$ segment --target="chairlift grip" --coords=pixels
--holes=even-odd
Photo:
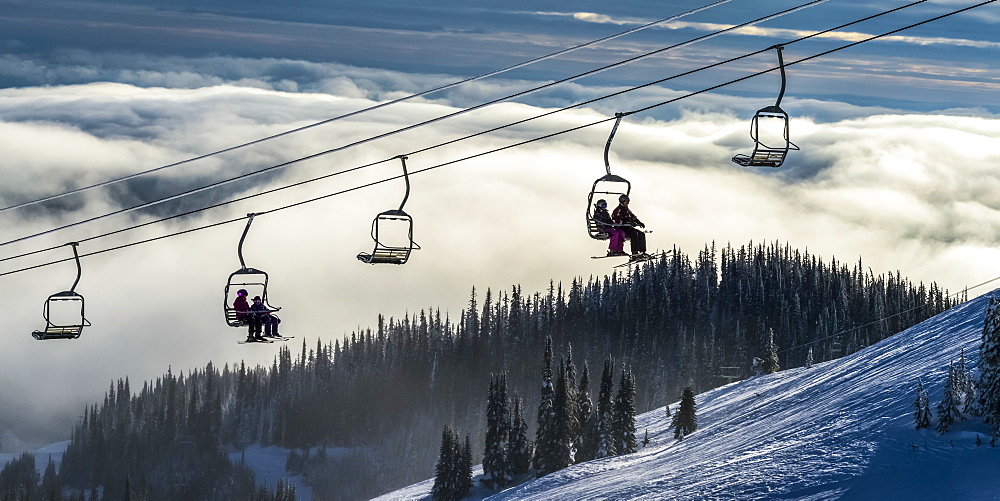
[[[608,139],[606,145],[604,153],[604,158],[606,169],[607,174],[610,175],[611,173],[610,169],[609,156],[609,152],[612,141],[616,133],[618,127],[622,119],[626,113],[618,112],[615,114],[616,120]]]

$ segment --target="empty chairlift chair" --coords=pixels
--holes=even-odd
[[[397,157],[401,160],[406,189],[403,199],[398,209],[392,209],[379,213],[372,222],[371,235],[375,245],[372,253],[359,253],[356,258],[363,263],[372,264],[394,264],[401,265],[407,262],[413,250],[419,250],[420,246],[413,241],[413,219],[403,209],[410,193],[410,185],[405,161],[407,157],[401,155]]]
[[[606,198],[616,203],[620,195],[629,195],[631,186],[630,182],[624,178],[611,173],[609,158],[609,151],[613,138],[622,119],[626,115],[622,113],[616,113],[616,121],[606,144],[604,155],[606,174],[595,181],[589,194],[586,212],[587,227],[589,236],[594,239],[601,240],[607,240],[610,235],[600,229],[593,217],[594,205],[598,199]]]
[[[248,325],[239,316],[233,305],[237,292],[241,289],[247,289],[249,297],[260,296],[263,304],[268,311],[279,311],[280,307],[271,306],[268,301],[267,291],[268,279],[267,273],[259,269],[247,267],[242,254],[242,247],[255,214],[251,213],[248,217],[248,221],[238,245],[238,252],[241,268],[230,274],[224,292],[224,313],[227,324],[232,327],[239,327]]]
[[[67,243],[72,247],[77,268],[77,276],[70,290],[55,293],[48,298],[43,307],[43,317],[46,322],[45,330],[37,330],[32,332],[32,336],[38,340],[65,339],[76,339],[81,335],[83,328],[92,325],[85,317],[85,302],[83,296],[74,291],[81,277],[82,271],[77,250],[78,242]]]
[[[750,135],[755,143],[754,149],[750,155],[738,154],[733,157],[732,161],[740,165],[748,167],[778,167],[782,165],[789,150],[799,150],[798,146],[791,142],[789,138],[789,118],[787,113],[781,109],[780,104],[785,90],[786,80],[782,54],[782,46],[773,46],[777,52],[781,77],[781,88],[775,104],[758,110],[751,121]]]

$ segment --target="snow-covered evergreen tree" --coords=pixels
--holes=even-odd
[[[449,501],[455,499],[454,495],[457,488],[453,484],[453,471],[456,459],[454,454],[455,448],[455,439],[449,426],[445,426],[442,435],[441,445],[439,451],[439,458],[435,467],[435,477],[432,489],[432,498],[436,501]]]
[[[487,406],[487,425],[483,461],[483,475],[480,481],[489,488],[498,488],[507,484],[511,479],[509,462],[507,457],[509,434],[509,412],[506,394],[506,373],[500,373],[499,375],[491,374],[491,378]]]
[[[43,474],[41,484],[42,495],[43,495],[45,499],[60,499],[61,489],[60,484],[56,470],[56,467],[51,455],[49,455],[48,462]]]
[[[619,383],[618,395],[616,395],[612,420],[612,438],[617,454],[628,454],[638,451],[635,423],[635,379],[630,369],[626,367],[622,371]]]
[[[991,298],[986,313],[981,341],[978,368],[980,372],[978,406],[978,410],[986,422],[990,424],[993,436],[1000,436],[1000,298]]]
[[[767,374],[771,374],[780,371],[780,366],[778,356],[778,348],[774,340],[774,330],[769,327],[766,341],[763,348],[763,354],[761,366],[762,373]]]
[[[964,406],[961,410],[965,414],[973,416],[981,416],[982,414],[979,404],[979,396],[980,394],[977,383],[970,373],[968,382],[969,388]]]
[[[449,426],[445,426],[442,436],[439,458],[435,468],[435,477],[431,492],[434,501],[457,501],[464,497],[472,487],[472,463],[471,440],[467,434],[464,443],[459,439],[459,435],[451,430]]]
[[[955,368],[954,364],[949,364],[948,371],[946,378],[943,397],[941,402],[937,407],[938,424],[937,431],[942,434],[946,433],[949,429],[951,425],[958,421],[961,417],[957,395],[958,391],[956,381]]]
[[[593,459],[596,452],[596,414],[593,407],[593,402],[590,396],[590,380],[588,363],[584,362],[584,367],[582,373],[579,387],[577,391],[578,407],[579,434],[577,439],[575,459],[577,463]]]
[[[524,474],[529,471],[531,459],[531,444],[527,437],[527,425],[523,413],[523,403],[520,397],[515,395],[513,407],[513,414],[511,420],[511,430],[509,435],[508,452],[510,471],[512,476]]]
[[[551,337],[547,337],[545,350],[543,358],[543,367],[541,375],[541,383],[539,405],[536,417],[537,424],[535,446],[532,464],[533,468],[539,472],[539,476],[555,471],[555,467],[545,462],[552,457],[551,448],[551,442],[553,423],[553,410],[554,390],[552,376],[552,342]]]
[[[915,429],[929,428],[931,419],[931,413],[928,393],[924,388],[919,378],[918,379],[918,383],[917,394],[914,405],[915,411],[914,410]]]
[[[598,402],[597,415],[597,449],[595,453],[595,458],[602,458],[618,454],[615,445],[616,445],[612,439],[611,431],[613,412],[613,406],[612,395],[614,382],[613,378],[614,368],[614,363],[613,358],[609,357],[605,360]]]
[[[471,438],[467,433],[464,441],[464,445],[461,450],[459,455],[459,459],[456,470],[456,499],[462,499],[472,489],[473,466]]]
[[[810,368],[812,367],[814,363],[813,348],[809,347],[806,360],[805,368]]]
[[[573,350],[571,344],[567,344],[566,369],[565,367],[567,386],[567,400],[566,405],[569,415],[569,422],[570,439],[573,449],[575,450],[580,432],[579,405],[577,386],[577,379],[576,367],[573,361]]]
[[[955,364],[955,374],[957,397],[960,413],[963,419],[965,418],[964,413],[970,413],[974,409],[975,393],[975,384],[972,376],[967,366],[964,348],[960,350],[960,356],[958,360]]]
[[[555,384],[553,399],[553,414],[550,443],[546,448],[551,455],[545,462],[551,471],[539,471],[540,475],[547,474],[573,464],[572,422],[576,418],[574,410],[569,406],[569,387],[572,385],[568,384],[565,363],[561,361]]]
[[[679,408],[675,418],[675,439],[682,439],[697,429],[696,406],[694,392],[690,385],[685,387],[682,393]]]

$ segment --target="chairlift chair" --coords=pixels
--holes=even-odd
[[[83,296],[75,292],[75,288],[79,282],[82,272],[77,250],[78,242],[72,242],[68,244],[72,247],[77,268],[77,276],[72,286],[69,290],[55,293],[48,297],[43,307],[43,317],[46,322],[45,330],[37,330],[32,332],[32,336],[37,340],[66,339],[76,339],[80,336],[84,327],[92,325],[85,317],[85,302]],[[55,318],[56,314],[52,309],[57,309],[69,316],[68,321]]]
[[[756,144],[750,155],[738,154],[733,157],[732,161],[740,165],[748,167],[778,167],[782,165],[789,150],[799,150],[799,147],[790,141],[788,115],[779,105],[785,91],[786,79],[782,55],[782,46],[778,45],[773,47],[777,52],[781,77],[781,88],[775,104],[761,109],[756,112],[751,122],[750,135]],[[766,144],[761,135],[761,121],[769,121],[777,119],[781,121],[779,125],[783,130],[783,144]]]
[[[238,245],[238,255],[240,260],[241,268],[230,274],[224,292],[224,313],[227,324],[232,327],[247,326],[246,322],[238,317],[237,311],[233,306],[233,301],[236,296],[236,292],[241,289],[248,289],[249,297],[260,296],[267,311],[279,311],[280,307],[271,306],[268,302],[267,293],[268,277],[267,273],[259,269],[247,267],[243,258],[242,249],[243,244],[255,214],[251,213],[247,215],[248,221]]]
[[[611,173],[609,158],[609,151],[613,138],[622,119],[626,115],[622,113],[616,113],[616,120],[606,144],[604,155],[606,174],[595,181],[589,194],[586,212],[587,227],[589,236],[594,239],[601,240],[609,240],[609,234],[603,231],[594,219],[593,209],[597,199],[606,198],[616,201],[622,195],[630,195],[631,183],[623,177]]]
[[[410,193],[410,185],[405,161],[407,157],[401,155],[397,157],[401,160],[406,189],[403,199],[398,209],[393,209],[381,212],[374,219],[372,223],[371,236],[375,245],[372,253],[359,253],[356,258],[363,263],[372,264],[394,264],[401,265],[407,262],[413,250],[419,250],[420,246],[413,241],[413,219],[403,209]],[[405,229],[405,239],[400,239],[399,243],[386,241],[385,234],[389,227],[401,228]]]

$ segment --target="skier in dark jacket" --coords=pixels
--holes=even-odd
[[[625,232],[620,228],[616,226],[611,215],[607,209],[607,202],[603,199],[596,201],[593,218],[599,229],[609,235],[609,247],[608,256],[622,256],[627,255],[623,250],[625,238]]]
[[[629,196],[624,194],[619,196],[619,206],[613,211],[612,218],[614,222],[619,225],[630,240],[630,244],[632,259],[639,259],[644,257],[646,250],[645,233],[637,228],[644,228],[645,226],[628,207],[630,200]]]
[[[268,337],[279,337],[278,330],[279,318],[271,313],[263,303],[259,296],[253,297],[253,304],[250,308],[257,320],[255,340],[264,340],[261,334],[261,327],[263,325],[264,335]]]

